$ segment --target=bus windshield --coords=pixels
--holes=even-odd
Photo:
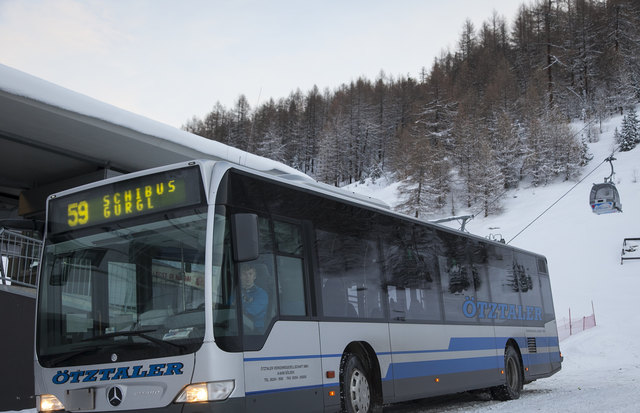
[[[53,367],[146,359],[191,353],[201,346],[204,335],[204,282],[206,226],[206,210],[202,208],[185,208],[109,224],[103,224],[93,229],[74,231],[52,236],[46,242],[38,308],[37,351],[40,363],[46,367]]]

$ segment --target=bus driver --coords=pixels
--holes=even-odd
[[[246,263],[241,265],[240,272],[241,296],[244,316],[252,321],[254,330],[264,331],[264,327],[268,303],[268,296],[265,290],[255,284],[257,272],[255,267],[251,264]]]

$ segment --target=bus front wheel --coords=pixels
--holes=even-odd
[[[496,387],[492,389],[492,394],[493,398],[504,401],[519,399],[523,386],[522,366],[518,352],[512,346],[508,346],[505,351],[505,366],[504,368],[505,384]]]
[[[372,411],[372,399],[371,380],[367,371],[360,360],[356,355],[351,354],[347,356],[343,366],[342,392],[344,405],[344,411],[348,413],[368,413]]]

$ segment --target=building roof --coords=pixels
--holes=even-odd
[[[15,218],[17,213],[17,200],[21,194],[38,189],[53,192],[83,183],[81,177],[95,180],[96,172],[107,170],[125,173],[192,159],[204,159],[225,160],[277,175],[306,175],[286,165],[210,140],[110,105],[6,66],[0,64],[0,218]]]

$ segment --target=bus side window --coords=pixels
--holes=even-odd
[[[383,317],[381,275],[377,242],[367,238],[369,234],[365,231],[358,232],[358,228],[354,228],[351,234],[342,234],[316,229],[316,244],[320,274],[323,280],[322,296],[324,316],[354,318],[374,318],[379,319]]]
[[[271,254],[262,254],[258,260],[248,262],[239,264],[240,292],[240,301],[242,308],[244,331],[245,335],[258,335],[263,334],[275,316],[274,294],[274,289],[275,280],[271,272],[268,267],[269,260],[273,260]]]
[[[405,321],[407,318],[407,313],[411,303],[410,298],[406,297],[408,292],[404,287],[411,287],[414,283],[416,275],[415,261],[413,258],[415,254],[407,246],[407,242],[403,239],[408,229],[382,224],[380,232],[383,236],[383,254],[385,273],[385,277],[388,281],[387,289],[389,312],[389,319],[395,321]]]
[[[259,257],[255,260],[236,264],[238,268],[236,269],[239,280],[240,301],[244,336],[260,336],[265,334],[277,315],[275,259],[273,238],[269,218],[258,216],[259,244]],[[254,337],[244,342],[245,349],[253,348],[259,344],[259,337]],[[231,302],[235,302],[234,296]],[[249,275],[245,275],[248,271]]]
[[[508,250],[494,250],[488,257],[490,290],[492,302],[499,304],[513,305],[517,306],[521,304],[518,283],[516,282],[517,266],[514,266],[514,259],[512,251]],[[510,320],[499,307],[496,312],[488,312],[487,317],[492,318],[495,325],[517,325],[521,324],[521,320]]]
[[[274,220],[274,229],[276,242],[278,251],[285,254],[297,255],[301,255],[303,252],[302,231],[300,226],[295,224]]]
[[[347,286],[348,296],[348,300],[351,307],[355,309],[358,318],[382,318],[382,313],[381,270],[377,243],[364,237],[369,234],[364,233],[353,237],[349,237],[350,242],[342,245],[352,248],[345,248],[350,252],[351,256],[347,258],[349,265],[345,272],[345,282]]]
[[[306,312],[304,283],[304,277],[302,264],[302,260],[298,258],[279,256],[277,257],[278,277],[278,282],[280,306],[280,314],[284,316],[305,316]]]
[[[440,299],[437,284],[437,264],[432,249],[434,234],[432,230],[416,228],[412,225],[394,226],[387,225],[379,232],[384,234],[384,255],[386,274],[388,281],[387,289],[389,297],[390,320],[399,321],[441,321]]]
[[[476,298],[476,286],[479,281],[477,272],[470,259],[470,241],[447,233],[439,232],[442,253],[438,255],[438,260],[444,309],[445,320],[451,322],[476,322],[477,318],[476,312],[465,311],[464,303]]]
[[[516,253],[514,259],[514,268],[517,268],[519,290],[524,313],[523,316],[525,325],[543,325],[543,303],[542,292],[540,286],[540,278],[538,274],[538,264],[535,257],[526,254]]]
[[[273,224],[276,246],[276,264],[278,276],[278,291],[279,297],[280,315],[285,316],[307,316],[307,311],[305,297],[305,285],[304,262],[303,258],[304,250],[302,231],[302,226],[293,223],[274,220]]]
[[[406,301],[406,297],[404,288],[398,288],[393,285],[388,285],[387,290],[389,301],[389,305],[390,319],[396,321],[404,321],[406,318],[407,308]]]
[[[424,290],[416,288],[407,288],[408,302],[408,309],[407,318],[411,320],[423,320],[427,318],[424,300]]]
[[[323,280],[322,294],[323,302],[323,315],[330,317],[343,317],[354,318],[358,316],[353,305],[349,302],[347,289],[341,277],[333,276]]]
[[[476,303],[492,302],[489,281],[489,262],[493,253],[492,248],[483,242],[474,241],[469,244],[470,250],[470,261],[471,259],[470,269],[475,290]],[[493,319],[489,318],[486,310],[482,311],[484,307],[480,306],[480,310],[477,311],[477,319],[482,324],[493,324]]]

